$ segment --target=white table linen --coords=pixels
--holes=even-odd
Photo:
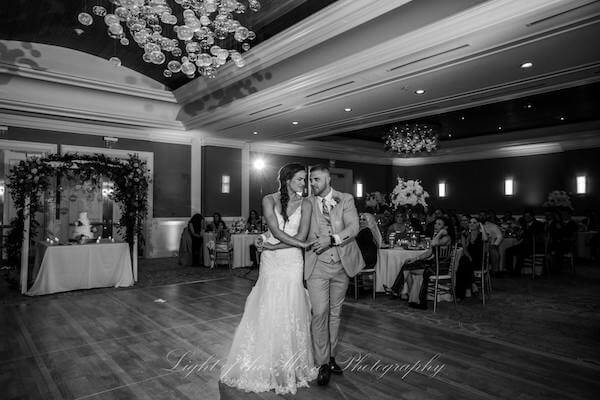
[[[402,268],[407,261],[415,258],[427,251],[428,250],[407,250],[400,248],[395,248],[391,249],[378,249],[378,258],[376,266],[376,292],[384,292],[383,284],[384,285],[391,287]]]
[[[127,243],[97,243],[81,245],[50,245],[44,242],[39,242],[38,254],[44,253],[34,284],[26,294],[32,296],[75,290],[102,287],[125,287],[134,285],[129,247]]]
[[[261,234],[232,234],[231,238],[233,249],[233,257],[232,268],[239,268],[249,266],[253,264],[250,257],[250,245],[254,244],[255,238]]]

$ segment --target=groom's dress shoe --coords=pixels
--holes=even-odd
[[[329,364],[323,364],[319,369],[318,373],[317,380],[318,385],[322,385],[320,386],[326,385],[329,383],[331,372]]]
[[[334,357],[331,357],[330,359],[329,366],[332,374],[342,374],[343,372],[342,368],[337,364]]]

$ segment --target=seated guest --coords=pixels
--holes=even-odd
[[[260,231],[262,227],[262,220],[258,214],[256,210],[250,210],[249,216],[246,223],[246,230],[250,232],[255,231]]]
[[[187,226],[183,231],[180,241],[179,254],[179,264],[186,266],[197,265],[203,265],[203,240],[202,231],[204,220],[201,214],[195,214],[188,222]]]
[[[403,214],[401,211],[396,211],[394,215],[394,222],[387,228],[386,237],[389,238],[390,234],[395,232],[401,236],[405,235],[408,229],[408,227]]]
[[[404,283],[406,280],[408,295],[409,305],[413,307],[427,309],[427,285],[422,285],[415,280],[413,275],[422,275],[422,282],[428,283],[429,278],[434,272],[436,268],[435,261],[435,248],[439,246],[449,246],[452,240],[447,230],[447,224],[444,219],[440,218],[435,220],[433,237],[431,241],[431,248],[416,258],[408,261],[403,267],[395,280],[391,290],[384,285],[385,291],[394,295],[404,295]]]
[[[206,231],[211,232],[216,232],[217,229],[216,228],[221,221],[222,223],[222,218],[220,213],[216,212],[213,215],[213,221],[207,226]]]
[[[459,225],[458,236],[457,236],[459,245],[463,243],[463,238],[468,236],[470,228],[470,218],[472,218],[468,215],[461,215]]]
[[[518,275],[521,269],[523,259],[533,254],[535,244],[535,253],[544,253],[545,249],[544,238],[544,227],[543,223],[535,219],[533,211],[531,208],[526,208],[520,220],[522,236],[520,242],[516,245],[511,247],[506,250],[506,255],[507,263],[510,268],[513,275]]]
[[[572,220],[572,210],[564,209],[559,212],[559,216],[555,223],[555,229],[556,229],[552,247],[555,252],[562,258],[563,255],[572,251],[576,239],[576,235],[578,230],[578,226],[576,222]]]
[[[217,223],[216,227],[215,236],[215,241],[218,245],[219,242],[229,242],[231,237],[230,233],[225,222],[221,220]]]
[[[257,210],[250,210],[249,216],[246,225],[246,230],[250,232],[256,231],[259,232],[262,230],[262,220],[256,211]],[[258,266],[258,257],[257,248],[255,244],[250,244],[250,257],[252,264],[253,268]]]
[[[463,252],[458,265],[456,273],[456,277],[455,294],[457,298],[462,300],[466,295],[470,293],[474,277],[473,270],[481,268],[483,260],[483,251],[484,243],[487,238],[482,225],[477,217],[469,217],[469,228],[465,235],[461,236]]]
[[[369,269],[374,268],[377,261],[377,256],[378,248],[381,246],[382,238],[373,215],[369,213],[361,213],[359,217],[359,232],[355,239],[365,262],[365,269]]]
[[[493,212],[480,211],[479,216],[479,220],[483,225],[483,229],[485,234],[489,240],[489,256],[490,266],[493,271],[500,271],[500,253],[499,248],[500,244],[505,237],[497,224],[490,220],[490,218],[495,218],[495,213]]]
[[[425,235],[429,237],[433,237],[435,224],[437,219],[439,218],[443,218],[443,211],[440,209],[435,209],[432,213],[427,216],[426,222]]]

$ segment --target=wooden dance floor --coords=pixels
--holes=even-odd
[[[364,306],[371,300],[366,299],[356,304],[347,303],[343,314],[340,365],[346,369],[343,376],[333,376],[328,387],[313,386],[300,389],[296,395],[276,396],[274,392],[258,394],[241,392],[218,383],[219,367],[227,352],[244,306],[245,299],[253,283],[238,277],[139,289],[111,289],[55,298],[40,299],[29,304],[3,305],[0,326],[0,399],[274,399],[278,398],[321,399],[592,399],[600,392],[600,369],[571,360],[501,342],[453,332],[399,316],[378,314]]]

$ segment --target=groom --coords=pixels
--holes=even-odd
[[[331,178],[328,167],[321,165],[311,167],[309,179],[313,194],[308,198],[312,203],[313,209],[309,233],[309,240],[317,240],[310,250],[305,251],[305,259],[304,278],[307,284],[312,310],[311,327],[315,361],[320,366],[317,381],[319,385],[326,385],[329,381],[331,373],[341,374],[342,370],[335,361],[341,310],[349,282],[349,278],[354,276],[365,266],[355,238],[359,231],[359,220],[352,195],[333,190],[330,185]]]

